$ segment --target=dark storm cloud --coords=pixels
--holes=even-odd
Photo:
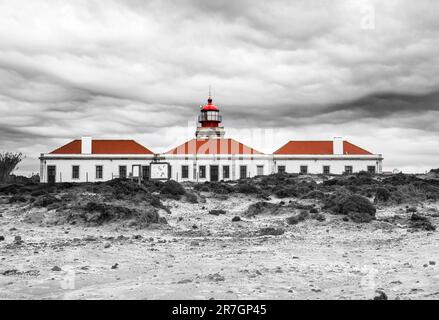
[[[432,149],[439,130],[433,119],[438,116],[439,80],[439,41],[437,37],[439,2],[431,1],[288,1],[226,1],[194,0],[171,1],[113,0],[80,0],[72,2],[57,0],[7,0],[0,3],[0,149],[16,149],[26,153],[32,159],[72,139],[85,135],[106,138],[134,138],[158,152],[170,148],[193,134],[193,128],[199,105],[205,103],[208,85],[213,85],[214,101],[224,113],[225,124],[231,133],[239,135],[238,129],[275,128],[278,132],[277,140],[267,146],[265,152],[271,152],[276,145],[293,138],[329,138],[336,134],[346,136],[372,150],[387,152],[385,165],[414,169],[429,167],[437,153],[427,154],[420,148],[396,137],[409,137],[415,141],[422,141]],[[415,165],[401,159],[407,152],[394,146],[392,140],[414,149],[420,157]],[[251,134],[244,132],[240,138],[257,145],[258,139],[250,141]]]

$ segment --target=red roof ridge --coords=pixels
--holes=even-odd
[[[208,139],[198,139],[194,138],[164,153],[167,154],[264,154],[234,139],[230,138]],[[213,150],[211,150],[210,146],[214,146]]]
[[[301,154],[328,155],[333,154],[333,140],[290,140],[272,154],[295,154],[299,155]],[[359,147],[352,143],[346,140],[343,140],[343,155],[360,155],[373,154],[365,149]]]
[[[153,152],[138,142],[132,139],[92,139],[92,154],[153,154]],[[68,143],[56,149],[48,154],[81,154],[81,139],[74,139]]]

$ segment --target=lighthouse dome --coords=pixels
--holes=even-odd
[[[202,106],[201,110],[204,111],[219,111],[218,107],[212,104],[212,100],[210,97],[208,100],[208,104],[207,104],[203,106]]]

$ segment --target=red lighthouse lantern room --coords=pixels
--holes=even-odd
[[[209,91],[208,103],[205,105],[200,107],[200,113],[198,117],[199,126],[197,128],[196,134],[196,138],[201,139],[217,138],[221,138],[225,135],[224,128],[219,125],[222,121],[222,117],[220,114],[218,107],[213,104],[211,96]]]

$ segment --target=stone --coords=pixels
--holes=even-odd
[[[388,298],[384,291],[380,290],[376,290],[376,296],[372,299],[375,300],[388,300]]]

